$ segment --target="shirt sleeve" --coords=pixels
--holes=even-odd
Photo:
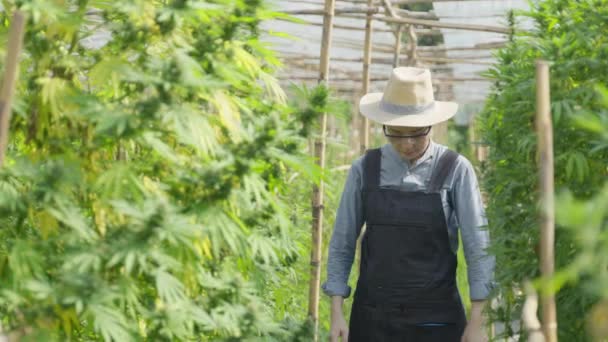
[[[339,296],[346,297],[350,296],[351,289],[348,285],[348,281],[354,259],[357,237],[357,232],[360,232],[363,222],[361,191],[362,187],[362,159],[358,158],[352,165],[346,181],[337,212],[334,228],[330,242],[327,266],[327,280],[322,286],[323,292],[329,296]]]
[[[461,232],[465,258],[466,259],[471,300],[484,300],[490,295],[494,282],[494,276],[495,258],[487,252],[490,242],[489,232],[487,228],[488,224],[476,175],[470,162],[465,158],[461,156],[455,171],[452,193],[453,197],[454,208]]]

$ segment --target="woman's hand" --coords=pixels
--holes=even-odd
[[[466,327],[460,342],[488,342],[488,337],[485,328],[485,322],[483,316],[483,309],[486,301],[473,301],[471,309],[471,317]]]
[[[343,301],[343,297],[339,296],[332,297],[331,312],[330,342],[348,342],[348,326],[344,317],[342,309]]]
[[[467,325],[460,342],[488,342],[488,337],[484,325],[471,320]]]

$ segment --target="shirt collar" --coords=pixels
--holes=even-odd
[[[423,163],[433,158],[435,154],[436,150],[436,144],[431,139],[429,145],[429,146],[423,155],[418,159],[414,165],[410,165],[409,161],[403,159],[400,155],[395,149],[391,143],[387,143],[383,149],[383,152],[386,152],[387,156],[394,161],[409,167],[409,168],[414,167]]]

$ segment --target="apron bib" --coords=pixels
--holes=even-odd
[[[445,179],[452,169],[458,154],[449,150],[443,155],[436,166],[427,192],[410,192],[397,189],[380,187],[380,172],[381,150],[369,150],[364,159],[363,210],[367,227],[361,243],[361,255],[360,272],[351,312],[349,342],[445,342],[459,342],[467,321],[456,284],[457,256],[451,251],[440,191]],[[436,326],[420,326],[426,323],[440,323]]]

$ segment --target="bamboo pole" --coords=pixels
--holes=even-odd
[[[370,81],[370,70],[372,51],[372,15],[368,14],[366,19],[365,30],[364,52],[363,65],[362,95],[369,93]],[[360,144],[360,151],[362,155],[369,147],[369,121],[367,117],[361,115]],[[368,7],[373,5],[373,0],[368,0]]]
[[[435,18],[431,18],[436,20],[436,15],[433,11],[426,12],[422,12],[408,11],[415,14],[411,15],[407,15],[411,17],[430,19],[434,14]],[[308,0],[290,0],[290,2],[295,3],[307,4],[318,5],[322,5],[322,3],[318,1]],[[502,18],[505,16],[502,14],[493,14],[489,15],[476,16],[476,18]],[[464,19],[469,18],[469,16],[457,15],[442,15],[441,18],[460,18]],[[353,2],[349,0],[345,0],[350,4],[357,3],[363,3],[366,1],[355,1]],[[402,1],[393,1],[394,4],[397,5],[403,4]],[[463,1],[461,0],[450,0],[453,1]],[[342,2],[341,0],[337,2]],[[479,1],[481,0],[474,0]],[[400,9],[397,10],[400,11]]]
[[[388,60],[387,64],[391,64],[395,54],[395,48],[393,44],[390,50],[390,58],[388,57],[389,53],[389,50],[383,47],[390,45],[386,44],[376,44],[372,47],[379,57],[374,57],[373,60],[380,62]],[[278,50],[279,58],[299,60],[313,60],[318,61],[320,57],[317,55],[304,54],[285,50]],[[469,60],[486,62],[490,62],[495,57],[488,53],[478,54],[466,55],[460,55],[454,58],[460,60]],[[434,50],[421,50],[416,45],[415,49],[417,54],[424,58],[436,58],[437,55],[442,55],[453,50],[440,49]],[[359,63],[363,62],[363,57],[335,57],[334,61]],[[413,47],[408,45],[406,50],[403,47],[399,53],[409,55]],[[333,45],[337,45],[341,41],[334,40]],[[365,46],[361,47],[364,51]],[[443,59],[449,61],[452,59]],[[478,50],[482,52],[486,50]],[[396,31],[389,31],[393,33]]]
[[[436,20],[428,20],[408,18],[397,18],[385,16],[374,16],[373,19],[390,23],[401,24],[410,24],[431,27],[454,29],[462,30],[475,31],[509,34],[511,31],[509,28],[496,26],[478,25],[443,22]],[[360,18],[360,16],[354,15],[345,15],[345,17],[354,18]]]
[[[368,6],[367,8],[356,7],[342,8],[334,8],[334,15],[347,14],[374,14],[379,13],[379,8],[375,7]],[[282,12],[290,15],[324,15],[325,11],[324,9],[300,9],[296,10],[288,10]]]
[[[420,46],[416,49],[421,52],[446,52],[469,51],[481,51],[492,50],[504,47],[505,42],[498,42],[496,43],[491,43],[477,44],[476,46],[466,47],[454,47],[448,48],[440,46]],[[281,55],[285,55],[302,56],[300,57],[319,59],[319,56],[305,55],[291,51],[277,49],[277,52]],[[387,46],[387,44],[376,44],[374,48],[374,52],[385,53],[392,53],[393,49]],[[362,60],[361,59],[353,59],[351,60],[360,62]],[[353,43],[353,48],[358,48],[360,47]],[[392,30],[385,30],[385,32],[395,32]],[[429,34],[435,34],[440,32],[429,32]],[[491,59],[491,56],[486,57]]]
[[[403,28],[401,24],[394,26],[394,30],[395,42],[393,46],[393,58],[392,65],[395,69],[399,64],[400,54],[401,50],[402,30]],[[392,17],[396,17],[397,15],[394,8],[393,8],[390,0],[381,0],[386,13],[387,14]]]
[[[530,282],[526,280],[525,287],[526,298],[522,310],[522,321],[524,328],[528,333],[528,342],[545,342],[545,338],[542,332],[541,324],[537,317],[538,301],[538,297],[536,292],[534,288]]]
[[[392,64],[394,69],[395,68],[399,66],[400,55],[402,43],[402,39],[403,27],[402,25],[398,25],[396,28],[395,33],[395,44],[394,49],[393,64]]]
[[[461,64],[469,64],[482,65],[486,65],[490,66],[495,64],[494,62],[486,61],[471,60],[458,58],[452,58],[430,57],[418,57],[418,60],[422,62],[446,63]]]
[[[361,93],[362,96],[369,92],[371,76],[370,68],[372,60],[372,36],[373,32],[372,21],[372,15],[368,14],[366,18],[365,27],[364,53],[363,62],[362,86]],[[370,123],[368,118],[364,116],[357,110],[359,113],[360,124],[359,135],[359,140],[360,144],[359,149],[360,155],[364,155],[369,147],[370,143]],[[356,242],[356,266],[357,278],[359,274],[361,258],[361,247],[362,237],[365,233],[366,229],[365,223]],[[367,0],[368,6],[373,5],[373,0]],[[358,100],[356,105],[358,109]]]
[[[414,66],[418,65],[418,58],[417,54],[418,48],[418,39],[415,31],[413,25],[408,25],[408,35],[409,39],[408,52],[408,64]]]
[[[393,9],[392,2],[389,0],[382,0],[385,10],[388,14],[389,16],[394,18],[397,17],[398,17],[396,13],[394,7]]]
[[[21,11],[15,11],[12,17],[7,46],[5,66],[5,72],[0,92],[0,169],[4,164],[8,143],[8,139],[10,122],[11,116],[12,102],[16,85],[19,63],[19,58],[22,48],[25,29],[26,17]],[[7,335],[3,330],[1,323],[0,325],[0,341],[18,341],[24,332],[20,331],[14,331]]]
[[[473,1],[477,1],[479,2],[481,0],[398,0],[394,2],[400,4],[409,4],[426,3],[445,2],[458,2]],[[492,1],[493,0],[489,0],[488,3]]]
[[[536,97],[537,105],[536,126],[538,137],[539,160],[540,166],[540,202],[541,206],[540,217],[540,232],[541,236],[540,257],[542,278],[546,280],[553,276],[554,267],[555,221],[554,214],[554,171],[553,148],[553,131],[550,108],[549,62],[540,60],[536,64],[536,80],[537,84]],[[545,286],[541,294],[543,331],[548,342],[557,342],[557,327],[555,297]]]
[[[446,2],[460,2],[471,1],[482,2],[485,0],[394,0],[391,2],[395,5],[411,4],[420,3]],[[364,3],[364,0],[339,0],[339,2],[360,3]],[[490,3],[496,1],[494,0],[489,0],[486,2]]]
[[[396,15],[400,17],[405,17],[421,19],[435,20],[439,19],[435,13],[431,11],[425,12],[412,11],[396,8],[394,10]]]
[[[334,30],[339,29],[357,31],[365,31],[365,27],[354,26],[348,25],[334,24]],[[323,23],[309,21],[306,21],[302,22],[298,22],[294,24],[300,24],[314,26],[323,26]],[[375,31],[378,32],[383,32],[392,33],[393,31],[394,30],[386,29],[380,29],[376,28]],[[428,34],[433,34],[433,32],[429,32],[432,30],[424,30],[423,28],[423,32],[420,33],[425,35],[425,31],[428,31]]]
[[[439,77],[433,79],[433,85],[444,84],[452,84],[458,82],[490,82],[490,80],[486,78],[480,77]],[[289,76],[283,76],[277,79],[281,80],[313,80],[317,78],[313,76],[307,76],[303,75],[299,76],[295,75]],[[361,78],[354,78],[345,76],[347,77],[338,77],[332,78],[332,81],[339,82],[349,81],[356,82],[361,82],[364,80]],[[388,81],[389,78],[386,76],[380,76],[378,77],[370,77],[370,82],[383,82]]]
[[[22,47],[25,28],[25,15],[19,11],[15,11],[11,21],[8,44],[6,54],[5,73],[0,94],[0,167],[3,166],[8,145],[8,139],[11,114],[12,101],[14,93],[19,64],[19,58]]]
[[[279,58],[292,64],[296,67],[299,65],[311,65],[318,66],[317,60],[318,62],[318,57],[308,56],[285,55]],[[371,59],[371,64],[384,65],[391,65],[394,61],[394,57],[389,58],[387,57],[375,57]],[[347,63],[360,63],[364,62],[364,58],[337,57],[332,59],[333,61]],[[404,60],[409,65],[410,54],[412,57],[416,56],[416,60],[419,58],[428,58],[432,60],[436,60],[432,57],[417,57],[420,55],[412,53],[409,49],[406,56],[400,56],[400,65]],[[456,63],[450,61],[462,61],[466,60],[466,57],[462,59],[449,59],[450,63]],[[333,70],[348,70],[349,68],[332,67]],[[484,72],[475,72],[474,75],[482,75]],[[486,62],[482,61],[470,60],[469,62],[475,63],[476,62]],[[416,50],[412,52],[417,52],[417,48]]]
[[[400,25],[396,25],[395,32],[395,39],[393,61],[393,69],[399,66],[400,55],[402,48],[402,41],[403,25],[399,24]],[[394,9],[390,0],[383,0],[383,4],[386,12],[393,18],[400,18],[395,9]],[[407,25],[410,26],[412,25]]]
[[[361,31],[365,31],[365,27],[356,26],[350,25],[334,24],[333,28],[335,30],[339,29],[342,30]],[[293,24],[297,24],[311,26],[323,26],[323,22],[319,22],[304,20],[298,20],[297,22],[291,21],[287,21]],[[416,33],[419,35],[435,35],[440,33],[440,30],[436,29],[416,29]],[[391,29],[381,28],[374,28],[374,32],[383,32],[392,33],[395,31]]]
[[[322,23],[308,21],[300,18],[296,22],[292,19],[288,18],[278,18],[274,20],[287,22],[291,24],[301,25],[322,26]],[[334,29],[342,29],[358,31],[362,31],[366,30],[363,27],[346,25],[334,25]],[[438,34],[437,30],[426,29],[422,28],[417,28],[416,30],[417,34],[424,35],[429,35]],[[355,12],[350,12],[350,14],[345,14],[341,16],[345,18],[356,19],[365,19],[365,16],[353,14]],[[466,29],[462,29],[466,32],[460,31],[455,31],[443,32],[443,34],[448,34],[452,35],[459,34],[467,34]],[[301,10],[302,13],[306,12],[310,15],[316,14],[320,10]],[[380,28],[376,28],[376,32],[394,32],[394,30]],[[419,16],[415,16],[411,18],[419,18]],[[449,18],[451,17],[442,17],[442,19]],[[464,19],[467,17],[459,17]],[[375,18],[379,21],[381,19]]]
[[[311,274],[309,294],[309,313],[314,325],[314,340],[318,342],[319,310],[320,284],[321,274],[322,241],[323,223],[324,195],[324,182],[322,178],[318,185],[313,185],[312,198],[312,244],[313,248],[311,254]],[[330,52],[335,4],[335,0],[325,0],[324,24],[321,45],[321,56],[318,83],[327,85],[329,76]],[[323,174],[325,166],[325,139],[327,124],[327,113],[322,113],[320,121],[320,136],[315,140],[314,147],[314,151],[317,162]]]

